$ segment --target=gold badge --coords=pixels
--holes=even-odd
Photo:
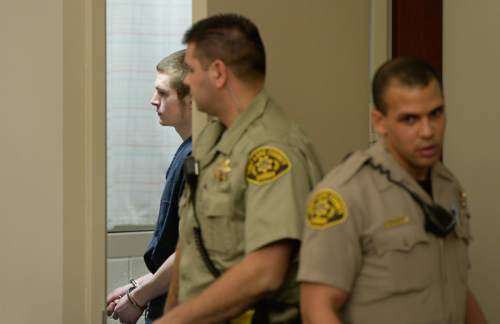
[[[465,192],[463,191],[461,191],[460,194],[460,204],[463,209],[467,209],[467,197]]]
[[[344,223],[348,216],[347,207],[342,197],[336,192],[330,189],[324,189],[315,193],[312,197],[309,202],[307,213],[307,222],[310,227],[314,229],[323,229]]]
[[[261,147],[253,151],[250,155],[247,165],[246,175],[249,182],[256,184],[262,184],[274,180],[287,173],[291,169],[291,164],[284,152],[274,147],[267,146],[265,147]]]
[[[230,165],[231,163],[229,159],[223,159],[215,170],[215,176],[217,180],[221,182],[226,180],[231,171],[232,170]]]

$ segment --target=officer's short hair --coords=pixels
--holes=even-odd
[[[229,66],[237,77],[243,80],[259,80],[264,78],[266,73],[266,59],[264,46],[257,27],[249,19],[237,14],[219,14],[207,18],[197,22],[184,34],[183,41],[184,44],[194,43],[196,47],[195,55],[205,69],[216,59],[222,60],[225,64]]]
[[[438,83],[442,94],[443,90],[441,79],[434,69],[427,63],[417,58],[405,57],[399,57],[388,61],[381,66],[376,72],[372,84],[372,92],[374,107],[385,115],[387,111],[387,106],[384,100],[385,93],[393,81],[397,81],[401,85],[409,87],[426,87],[432,80],[436,80]]]
[[[184,63],[184,59],[186,50],[185,49],[173,53],[164,58],[157,64],[156,68],[157,72],[167,74],[170,78],[170,87],[176,91],[179,99],[181,100],[190,93],[189,87],[183,83],[185,76],[187,75],[188,69],[187,65]]]

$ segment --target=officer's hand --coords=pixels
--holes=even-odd
[[[129,284],[119,287],[114,290],[107,296],[106,305],[107,316],[111,316],[119,300],[124,296],[131,285]]]
[[[121,323],[136,323],[141,316],[143,312],[129,302],[128,298],[127,298],[126,294],[117,303],[112,316],[115,319],[119,319]]]

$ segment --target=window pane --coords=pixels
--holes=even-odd
[[[149,103],[156,74],[155,65],[169,53],[182,48],[181,39],[184,32],[191,24],[191,1],[183,0],[107,0],[107,225],[108,231],[116,231],[132,225],[151,228],[156,221],[166,170],[181,140],[173,128],[160,126],[154,107]]]

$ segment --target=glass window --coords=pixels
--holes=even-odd
[[[164,57],[174,51],[182,48],[181,40],[184,32],[191,24],[191,1],[183,0],[157,1],[145,0],[107,0],[107,230],[113,232],[134,229],[151,229],[156,222],[161,194],[164,184],[166,170],[181,140],[173,128],[160,126],[154,107],[149,102],[153,92],[153,85],[156,74],[156,64]]]

